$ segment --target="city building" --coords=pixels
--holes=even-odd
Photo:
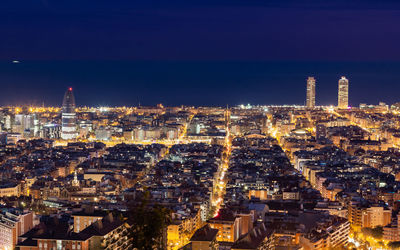
[[[131,241],[128,238],[129,224],[117,216],[110,214],[102,219],[96,221],[79,233],[72,231],[67,221],[64,221],[57,218],[51,218],[46,222],[42,222],[34,228],[20,237],[21,241],[17,245],[18,249],[24,250],[39,249],[37,250],[56,249],[91,250],[98,249],[105,249],[109,250],[116,249],[132,249]]]
[[[327,130],[325,125],[323,124],[317,124],[316,127],[316,138],[317,140],[321,140],[325,138],[326,136],[326,132]]]
[[[397,221],[391,223],[383,228],[383,239],[389,241],[400,241],[400,214],[398,214],[397,217]]]
[[[15,144],[20,140],[22,139],[22,134],[18,133],[7,133],[6,136],[6,143],[9,144]]]
[[[68,88],[68,89],[65,93],[63,101],[62,110],[62,129],[61,138],[65,140],[69,140],[74,139],[77,137],[76,118],[75,103],[75,99],[72,90],[72,88]]]
[[[391,213],[392,213],[390,209],[386,209],[381,206],[361,206],[358,204],[353,204],[348,206],[348,219],[352,225],[360,228],[367,227],[373,228],[379,226],[384,226],[388,225],[391,221]]]
[[[112,130],[109,128],[103,127],[101,127],[95,130],[95,134],[96,140],[101,140],[106,141],[111,139],[112,134]]]
[[[322,213],[309,212],[305,212],[299,216],[300,222],[306,227],[304,234],[301,235],[300,239],[300,243],[304,250],[321,249],[340,249],[347,244],[348,239],[350,231],[350,224],[348,220],[344,218],[335,216],[328,216]]]
[[[14,249],[18,241],[18,237],[23,234],[27,232],[33,228],[33,212],[24,211],[17,209],[5,209],[7,208],[1,210],[0,217],[0,249]]]
[[[185,249],[198,250],[214,250],[218,249],[218,245],[217,238],[218,230],[216,229],[211,228],[207,223],[206,225],[196,231],[193,235],[190,240],[190,244],[187,246],[185,246]]]
[[[307,89],[306,106],[309,108],[311,108],[315,107],[315,95],[316,95],[315,91],[315,87],[316,81],[314,77],[308,77],[307,82]]]
[[[342,76],[338,83],[338,108],[343,109],[347,109],[349,105],[348,101],[349,89],[349,80],[345,78],[347,77]]]
[[[19,197],[22,193],[21,192],[21,186],[19,183],[11,182],[6,182],[8,183],[4,183],[0,184],[0,197],[8,197],[15,196]]]
[[[239,227],[240,225],[240,217],[235,216],[231,211],[225,209],[221,209],[216,217],[212,218],[208,222],[211,227],[211,228],[216,229],[218,230],[217,239],[218,241],[223,242],[232,242],[236,241],[239,237],[240,231]]]
[[[14,132],[22,134],[34,135],[34,116],[29,114],[16,114],[15,117],[13,129],[13,133]]]
[[[107,212],[99,211],[100,210],[95,210],[92,208],[87,208],[83,210],[78,212],[73,213],[72,216],[74,220],[74,232],[78,233],[82,231],[95,222],[99,220],[102,220],[107,214]]]
[[[45,124],[42,129],[43,130],[42,135],[43,138],[54,139],[59,139],[61,136],[61,126],[58,124]]]
[[[40,226],[19,237],[18,248],[23,249],[117,249],[130,244],[126,232],[129,228],[129,209],[141,203],[144,192],[148,192],[148,208],[158,204],[169,210],[171,221],[163,230],[162,243],[165,249],[302,249],[337,249],[348,243],[350,225],[358,232],[365,228],[384,227],[384,240],[396,242],[399,231],[397,214],[400,207],[400,150],[394,146],[400,144],[400,117],[396,111],[367,107],[341,110],[330,107],[312,108],[301,106],[248,106],[244,107],[222,108],[168,108],[159,113],[150,108],[142,109],[122,107],[76,108],[78,142],[58,140],[62,132],[60,108],[31,108],[25,112],[18,107],[0,110],[0,115],[14,117],[18,113],[17,124],[29,123],[22,114],[29,114],[38,119],[39,138],[26,137],[28,127],[15,134],[0,121],[3,130],[0,148],[0,196],[2,205],[9,207],[21,207],[34,210]],[[108,212],[122,211],[122,216],[110,218]]]

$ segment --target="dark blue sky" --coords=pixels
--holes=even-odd
[[[75,88],[78,104],[87,105],[107,104],[112,105],[154,104],[160,102],[171,105],[185,104],[210,105],[238,104],[244,102],[265,104],[304,103],[305,77],[313,74],[317,79],[317,100],[322,104],[336,103],[337,79],[344,74],[351,80],[350,94],[351,103],[384,101],[395,102],[400,91],[400,1],[343,0],[339,1],[297,0],[163,0],[2,0],[0,4],[0,104],[31,102],[58,104],[66,87],[70,85]],[[20,60],[21,64],[11,64],[11,60]]]

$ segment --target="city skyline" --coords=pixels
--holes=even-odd
[[[111,2],[102,0],[93,2],[55,0],[37,1],[22,0],[17,2],[6,0],[0,11],[3,38],[0,45],[0,83],[3,88],[0,94],[0,105],[44,104],[51,106],[58,105],[58,98],[64,93],[59,90],[71,86],[79,92],[80,105],[96,106],[151,105],[162,103],[169,106],[188,105],[236,105],[244,103],[261,104],[304,104],[304,79],[311,75],[317,78],[318,103],[322,105],[336,105],[337,99],[329,93],[336,91],[337,78],[345,74],[351,79],[350,104],[387,102],[394,103],[400,100],[393,93],[400,92],[400,51],[398,45],[400,38],[396,23],[400,23],[400,2],[389,0],[344,1],[302,0],[297,1],[221,0],[186,1],[178,0],[151,3],[136,1]]]
[[[138,246],[146,242],[153,246],[160,243],[160,249],[178,250],[182,246],[196,246],[198,241],[205,242],[201,250],[218,249],[217,245],[237,250],[257,249],[263,245],[315,249],[335,248],[341,246],[395,246],[400,239],[398,232],[400,189],[400,125],[399,105],[390,107],[382,102],[377,105],[362,105],[350,109],[336,106],[320,107],[293,106],[177,107],[168,107],[161,105],[146,107],[112,107],[76,108],[73,90],[70,86],[65,92],[61,108],[0,107],[0,156],[3,162],[0,196],[5,207],[0,209],[0,229],[4,231],[0,236],[0,245],[10,248],[16,246],[22,249],[60,247],[93,250],[109,247]],[[142,218],[146,216],[152,220],[161,220],[169,215],[175,220],[158,227],[160,240],[154,243],[152,234],[140,242],[131,227],[140,228],[144,223],[136,215]],[[159,217],[150,211],[159,207],[153,204],[161,204],[166,209]],[[55,230],[63,239],[49,238],[47,232]],[[347,92],[339,88],[335,94],[347,98]],[[34,218],[48,218],[48,214],[57,220],[41,220],[40,225]],[[380,234],[369,236],[367,231],[380,229]],[[347,79],[342,76],[339,80],[347,89]],[[260,234],[262,241],[252,237],[254,233]],[[314,84],[316,78],[310,78],[308,82]],[[98,234],[96,229],[102,228],[104,233]],[[212,233],[210,237],[201,236],[208,232]],[[275,236],[283,240],[270,241]],[[274,233],[284,226],[285,231]],[[30,234],[25,238],[24,231]],[[28,207],[32,210],[21,210]]]
[[[317,97],[317,105],[337,105],[337,99],[337,79],[344,75],[348,76],[352,83],[349,92],[351,106],[356,106],[360,103],[377,103],[381,101],[392,104],[400,100],[392,93],[400,91],[400,85],[392,82],[400,82],[400,75],[396,74],[400,64],[392,63],[325,63],[297,62],[293,63],[275,62],[266,63],[220,62],[187,63],[171,62],[117,62],[113,63],[109,62],[98,63],[90,62],[60,62],[56,63],[20,62],[19,64],[3,63],[0,69],[0,79],[5,88],[0,94],[0,105],[32,105],[59,106],[59,99],[63,94],[62,89],[72,86],[78,93],[77,98],[80,106],[122,106],[155,105],[159,103],[169,106],[189,105],[200,106],[231,106],[250,103],[262,105],[279,104],[277,105],[290,104],[305,105],[304,90],[304,79],[311,75],[315,76],[318,82],[316,87]],[[54,83],[59,87],[55,88]]]
[[[400,94],[400,0],[226,0],[2,0],[0,11],[0,181],[0,250],[113,250],[249,250],[280,249],[303,250],[400,250]]]

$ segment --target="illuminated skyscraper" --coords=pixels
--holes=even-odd
[[[69,88],[66,92],[64,96],[62,108],[62,129],[61,138],[66,140],[73,139],[77,137],[76,120],[75,103],[75,99],[72,90],[72,88]]]
[[[308,108],[312,108],[315,107],[315,85],[316,81],[314,77],[308,77],[307,82],[307,92],[306,101],[306,105]]]
[[[339,81],[338,88],[338,108],[344,109],[348,108],[348,99],[349,83],[348,79],[346,79],[343,75]]]

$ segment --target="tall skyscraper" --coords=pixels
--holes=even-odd
[[[315,85],[316,81],[314,77],[308,77],[307,82],[307,92],[306,101],[306,105],[308,108],[312,108],[315,107]]]
[[[74,139],[77,137],[76,120],[75,103],[75,99],[72,90],[72,88],[69,88],[66,92],[64,96],[62,108],[62,127],[61,138],[67,140]]]
[[[344,109],[348,108],[348,99],[349,83],[348,79],[345,78],[347,77],[342,76],[340,80],[339,78],[338,91],[338,108]]]

